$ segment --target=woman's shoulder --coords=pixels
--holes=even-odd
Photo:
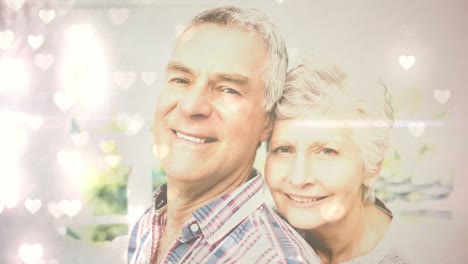
[[[367,255],[345,262],[347,264],[362,264],[366,263],[393,264],[428,263],[453,263],[447,255],[447,244],[452,236],[452,232],[445,231],[451,224],[451,220],[426,216],[419,216],[395,212],[391,211],[382,203],[375,206],[393,218],[392,219],[383,237],[377,246],[370,252]]]
[[[384,238],[379,246],[385,250],[385,254],[382,255],[382,261],[377,263],[387,264],[388,263],[447,263],[446,258],[446,252],[441,250],[446,246],[447,239],[452,236],[447,232],[443,232],[450,224],[450,220],[423,216],[406,215],[397,213],[393,213],[393,218]]]

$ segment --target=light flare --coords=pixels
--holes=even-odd
[[[28,75],[26,69],[22,60],[15,58],[11,58],[7,57],[0,60],[0,93],[2,93],[12,97],[19,96],[23,96],[27,94],[28,90]]]
[[[62,72],[63,92],[67,94],[82,106],[92,108],[103,104],[107,98],[109,82],[108,66],[103,49],[93,27],[88,24],[78,24],[68,28],[66,32],[66,42]]]

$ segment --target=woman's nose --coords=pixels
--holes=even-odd
[[[315,181],[314,176],[313,178],[307,170],[308,165],[304,154],[300,153],[298,153],[295,160],[293,170],[290,175],[289,178],[289,182],[293,185],[298,186],[302,186],[308,184],[314,183]]]

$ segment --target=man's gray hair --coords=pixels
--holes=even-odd
[[[365,173],[376,173],[379,169],[389,145],[389,139],[394,119],[388,90],[384,83],[373,79],[369,81],[365,77],[354,75],[349,78],[345,72],[333,65],[323,66],[313,59],[307,58],[304,62],[290,71],[287,76],[283,96],[278,103],[274,113],[275,119],[283,119],[304,117],[317,111],[327,116],[327,113],[336,113],[343,118],[344,122],[335,124],[343,124],[352,128],[353,132],[353,139],[359,148],[364,164]],[[373,192],[373,186],[364,186],[363,191],[364,201],[372,203],[375,198]],[[317,125],[334,125],[333,121],[330,123]]]
[[[213,24],[221,26],[234,27],[239,27],[244,28],[258,35],[263,41],[268,51],[268,59],[266,67],[263,74],[263,78],[265,83],[265,99],[264,106],[266,111],[270,112],[282,95],[288,64],[288,57],[286,47],[284,41],[275,25],[262,13],[254,9],[246,9],[228,6],[207,10],[197,15],[190,21],[185,30],[189,29],[192,27],[204,24]]]

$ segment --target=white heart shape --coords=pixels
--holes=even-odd
[[[63,212],[70,217],[70,218],[74,216],[80,211],[82,206],[81,201],[77,200],[62,200],[60,203],[60,208],[62,211]]]
[[[444,90],[435,90],[433,94],[434,98],[441,104],[442,104],[446,103],[449,99],[451,95],[451,94],[450,90],[446,89]]]
[[[41,208],[42,204],[41,200],[40,199],[36,199],[30,200],[32,199],[27,199],[25,202],[25,206],[30,213],[34,214]]]
[[[29,263],[35,263],[39,261],[42,257],[44,252],[42,246],[39,244],[21,244],[18,250],[18,253],[20,257],[24,262]]]
[[[127,121],[126,128],[125,130],[126,134],[133,135],[137,134],[142,128],[143,127],[145,122],[142,116],[138,115],[133,115],[135,116],[130,116],[128,120]]]
[[[9,30],[4,30],[6,31],[0,31],[0,49],[4,50],[10,47],[14,40],[15,36],[14,32],[13,32]]]
[[[122,24],[128,19],[129,15],[129,10],[126,8],[112,8],[108,10],[108,16],[113,24],[117,25],[121,25]]]
[[[61,210],[60,204],[52,202],[49,202],[48,205],[48,210],[50,214],[56,218],[59,218],[63,213],[62,208]]]
[[[99,146],[102,151],[107,154],[108,154],[116,150],[116,145],[115,141],[109,140],[111,141],[100,141]]]
[[[116,168],[121,161],[121,156],[119,155],[107,155],[105,159],[106,161],[112,168]]]
[[[425,130],[425,124],[422,122],[413,122],[415,123],[411,123],[408,125],[408,129],[411,134],[416,137],[419,137]]]
[[[399,59],[400,65],[406,70],[410,69],[413,65],[415,62],[415,57],[413,56],[400,56]]]
[[[153,84],[157,77],[157,74],[154,72],[142,72],[141,74],[141,78],[146,85],[148,85]]]
[[[56,12],[54,10],[50,9],[51,10],[41,9],[39,12],[39,16],[42,21],[46,24],[48,24],[55,18]]]
[[[71,138],[73,142],[76,147],[81,147],[87,144],[87,143],[89,139],[89,133],[85,131],[78,133],[73,133],[71,134]]]
[[[169,152],[169,147],[166,145],[164,145],[160,146],[155,144],[153,148],[153,151],[157,158],[162,159],[164,159],[167,155]]]
[[[55,93],[53,98],[54,102],[60,110],[64,112],[70,109],[75,103],[72,97],[67,93],[60,91]]]
[[[27,39],[28,44],[34,49],[36,50],[37,49],[43,44],[44,40],[44,36],[40,35],[29,35]]]
[[[63,236],[65,236],[67,233],[67,227],[65,226],[57,226],[56,229],[57,233],[58,233]]]
[[[34,57],[34,61],[35,65],[41,69],[41,70],[46,71],[54,62],[54,56],[51,54],[36,54]]]
[[[137,77],[136,73],[135,73],[131,71],[126,72],[122,72],[116,71],[118,72],[114,72],[113,77],[114,81],[121,90],[128,90],[131,85],[135,82]]]
[[[11,10],[15,12],[22,8],[22,7],[24,4],[25,0],[5,0],[5,3]]]

